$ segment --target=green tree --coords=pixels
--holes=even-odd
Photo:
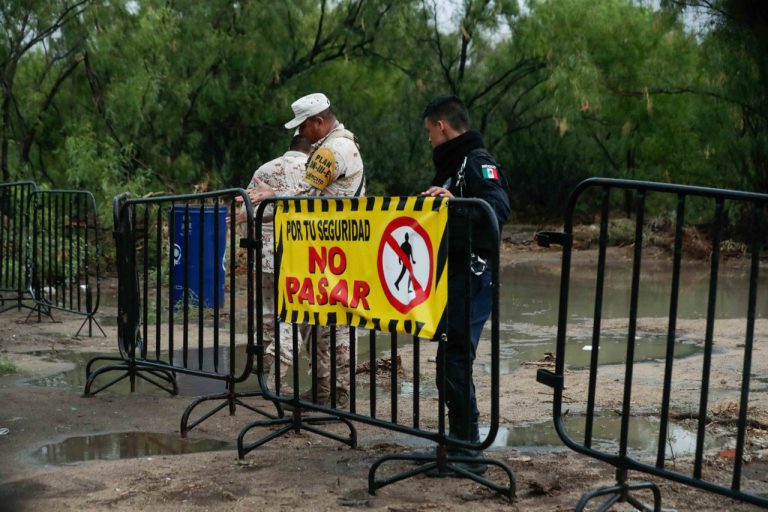
[[[70,29],[89,7],[90,0],[56,2],[48,0],[25,1],[13,0],[0,4],[0,87],[2,95],[0,103],[0,170],[3,180],[7,181],[11,179],[9,164],[12,140],[15,147],[16,165],[27,167],[30,163],[30,154],[36,141],[39,125],[43,123],[63,82],[69,77],[82,60],[80,50],[84,41],[83,33]],[[16,82],[21,66],[26,74],[24,93],[18,93]]]

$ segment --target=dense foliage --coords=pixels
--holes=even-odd
[[[466,101],[489,146],[509,170],[518,218],[555,218],[571,188],[583,178],[596,175],[705,185],[768,192],[768,47],[766,18],[747,0],[700,0],[653,2],[625,0],[468,0],[458,1],[408,0],[205,0],[6,0],[0,4],[0,165],[3,181],[32,179],[47,187],[91,189],[107,212],[110,197],[124,189],[140,195],[245,185],[254,168],[284,151],[291,135],[281,125],[291,117],[290,101],[308,92],[323,91],[329,96],[340,119],[358,135],[367,168],[370,194],[411,194],[423,189],[431,173],[431,152],[420,120],[424,104],[436,94],[455,93]]]

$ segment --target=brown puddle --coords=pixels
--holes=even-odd
[[[61,442],[44,445],[32,454],[33,458],[42,463],[58,465],[94,460],[117,460],[162,455],[175,455],[209,451],[217,451],[233,448],[233,443],[210,439],[185,439],[176,434],[169,434],[138,432],[117,433],[70,437]]]

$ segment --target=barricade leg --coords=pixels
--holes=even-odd
[[[283,413],[281,408],[277,407],[277,415],[272,414],[251,405],[241,400],[242,398],[253,397],[261,397],[265,394],[261,391],[249,393],[235,393],[236,382],[227,381],[227,392],[219,394],[207,395],[199,397],[187,406],[182,416],[180,428],[181,437],[186,437],[188,432],[224,408],[228,406],[230,415],[234,415],[236,407],[238,405],[272,420],[282,417]],[[196,420],[190,423],[189,419],[194,409],[206,402],[221,400],[219,404]]]
[[[662,512],[661,503],[661,495],[660,490],[657,485],[651,482],[627,483],[627,471],[620,469],[616,471],[617,477],[617,485],[598,489],[585,493],[581,498],[575,508],[576,512],[583,511],[587,505],[592,499],[604,496],[609,496],[597,510],[601,512],[608,511],[614,504],[624,502],[630,504],[638,510],[645,511]],[[651,490],[654,498],[654,502],[652,507],[643,503],[630,494],[634,491],[640,491],[642,490]]]
[[[91,337],[93,330],[92,328],[94,323],[98,328],[104,337],[108,337],[100,325],[98,321],[93,315],[89,315],[83,322],[78,330],[75,335],[75,337],[79,336],[79,335],[86,323],[88,323],[88,336]]]
[[[131,380],[131,392],[135,392],[135,381],[137,377],[173,395],[178,395],[178,387],[174,373],[167,370],[143,366],[132,360],[128,360],[118,357],[97,356],[91,359],[86,366],[86,381],[83,397],[93,396],[127,378]],[[117,370],[120,375],[99,388],[92,390],[93,383],[100,375]],[[110,364],[94,369],[93,364],[103,361],[111,361],[119,364]],[[152,378],[153,377],[159,379],[159,381]]]
[[[447,454],[447,448],[442,444],[436,451],[436,457],[425,455],[387,455],[376,460],[369,470],[368,479],[368,493],[375,496],[377,490],[393,483],[421,474],[425,474],[436,471],[445,476],[452,476],[468,478],[512,500],[516,497],[516,481],[510,468],[500,461],[492,459],[484,459],[483,463],[502,469],[510,485],[501,485],[465,469],[465,465],[477,463],[477,459],[472,457],[451,456]],[[390,461],[405,461],[419,463],[419,467],[408,470],[387,478],[376,480],[376,472],[381,465]]]
[[[292,431],[297,432],[304,430],[336,441],[354,448],[357,446],[357,431],[348,419],[339,417],[325,415],[321,416],[314,415],[307,411],[315,411],[321,413],[333,414],[334,410],[300,397],[298,385],[299,381],[299,369],[298,364],[293,364],[293,385],[292,399],[288,399],[270,391],[264,371],[263,355],[259,349],[257,369],[257,373],[264,398],[271,400],[279,407],[290,408],[291,414],[287,416],[256,421],[251,423],[242,429],[238,437],[238,457],[242,460],[246,454],[274,439]],[[248,432],[257,427],[275,427],[282,426],[279,430],[272,432],[252,443],[246,445],[245,438]],[[294,323],[292,331],[292,352],[294,363],[300,360],[300,327]],[[349,437],[342,436],[318,427],[321,425],[335,424],[344,424],[349,430]],[[313,366],[313,383],[311,393],[313,399],[317,400],[317,391],[318,381],[316,377],[317,365]],[[318,334],[317,329],[312,329],[313,342],[317,341]],[[331,365],[335,371],[336,362],[335,358],[331,356]],[[276,372],[276,379],[280,378],[280,372]],[[332,400],[331,407],[335,405]]]

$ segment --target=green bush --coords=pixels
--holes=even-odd
[[[4,355],[0,355],[0,376],[5,375],[10,375],[16,373],[18,370],[16,366]]]

